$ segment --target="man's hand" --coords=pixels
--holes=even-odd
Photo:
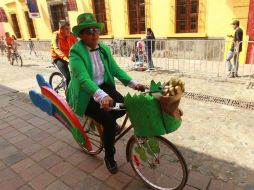
[[[105,96],[101,101],[101,105],[104,110],[109,111],[109,108],[113,106],[113,99],[109,96]]]
[[[227,35],[227,37],[233,38],[233,35]]]
[[[148,89],[150,88],[146,85],[141,84],[137,84],[135,87],[135,91],[136,90],[143,92],[147,89]]]

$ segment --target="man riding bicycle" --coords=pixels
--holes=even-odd
[[[69,60],[69,51],[73,44],[76,43],[77,40],[75,36],[71,33],[69,32],[71,31],[69,22],[65,20],[60,20],[59,23],[59,30],[53,33],[52,39],[51,42],[51,56],[53,60],[53,63],[56,64],[56,65],[64,76],[66,80],[67,85],[67,87],[70,81],[70,74],[68,66]]]
[[[84,114],[92,118],[102,125],[103,129],[102,141],[105,149],[105,163],[108,170],[112,173],[117,173],[117,165],[114,159],[115,150],[114,145],[116,130],[116,119],[124,115],[125,111],[114,111],[109,109],[113,105],[113,101],[123,103],[123,96],[116,90],[114,78],[115,77],[119,80],[126,86],[128,86],[134,89],[143,91],[147,87],[134,81],[130,76],[117,65],[108,47],[102,43],[99,42],[99,35],[104,25],[103,23],[98,23],[92,13],[83,13],[77,17],[77,25],[72,28],[73,34],[82,40],[73,45],[70,51],[70,55],[69,59],[71,72],[71,79],[67,93],[67,100],[75,113],[82,117]]]
[[[9,32],[6,32],[5,34],[6,38],[5,36],[5,42],[7,49],[7,57],[10,64],[11,64],[11,58],[10,60],[11,56],[11,52],[12,46],[14,39],[10,36]]]

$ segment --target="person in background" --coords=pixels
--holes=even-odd
[[[59,30],[53,33],[51,43],[51,56],[53,60],[53,63],[56,64],[59,69],[66,79],[67,87],[70,81],[70,74],[68,66],[69,62],[69,53],[71,46],[77,42],[77,38],[71,33],[71,30],[69,22],[65,20],[60,20],[59,23]]]
[[[13,44],[14,39],[11,37],[10,36],[9,32],[6,32],[5,35],[5,43],[7,47],[7,57],[10,64],[11,64],[10,55],[11,57],[11,50],[13,46],[12,44]]]
[[[103,28],[104,24],[96,21],[95,16],[91,13],[83,13],[77,17],[77,24],[72,30],[75,35],[81,40],[74,44],[70,51],[70,58],[71,80],[67,92],[67,101],[77,115],[81,116],[85,115],[91,117],[103,126],[102,140],[105,151],[105,158],[104,158],[107,169],[113,174],[117,172],[117,164],[114,158],[115,151],[114,144],[117,127],[116,119],[124,115],[126,111],[114,111],[109,108],[113,106],[113,102],[123,103],[124,100],[122,95],[116,90],[114,77],[118,79],[125,85],[137,90],[144,91],[147,87],[134,80],[124,71],[116,63],[110,51],[109,47],[99,42],[99,35]]]
[[[226,62],[228,67],[229,75],[230,78],[233,78],[238,77],[239,58],[240,53],[242,50],[243,31],[240,27],[239,28],[240,24],[239,20],[234,20],[232,23],[233,28],[235,31],[235,32],[234,36],[230,35],[226,35],[229,37],[231,37],[233,38],[233,42],[231,48],[227,54],[226,58]],[[232,57],[234,62],[232,66],[231,61]]]
[[[154,70],[154,67],[152,58],[152,54],[155,50],[155,37],[153,32],[151,28],[147,28],[146,33],[146,41],[145,39],[146,47],[147,57],[148,61],[147,59],[148,63],[148,71],[150,70]]]
[[[29,38],[28,44],[30,51],[30,56],[33,51],[36,56],[37,56],[36,51],[34,49],[34,44],[32,40],[30,39]]]
[[[14,36],[16,35],[12,35],[12,37],[15,41],[16,40],[18,39]]]
[[[0,44],[1,54],[4,55],[4,51],[5,47],[4,37],[2,35],[0,39]]]
[[[137,58],[136,60],[139,62],[142,62],[143,64],[144,60],[144,55],[143,48],[143,44],[142,37],[137,43],[137,49],[136,53],[137,55],[136,54]]]

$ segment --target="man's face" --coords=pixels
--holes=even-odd
[[[234,30],[237,28],[237,25],[234,24],[232,25]]]
[[[96,28],[94,28],[90,27],[92,28],[87,28],[83,30],[80,34],[80,39],[84,41],[86,45],[90,47],[91,48],[96,48],[97,44],[98,46],[99,40],[100,29]]]
[[[7,38],[8,37],[11,35],[8,33],[5,34]]]
[[[70,35],[71,28],[69,27],[71,26],[66,25],[64,26],[60,29],[60,30],[65,37],[69,35]]]

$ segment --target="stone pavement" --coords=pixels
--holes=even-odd
[[[116,175],[112,175],[106,171],[102,158],[103,153],[96,157],[89,156],[83,153],[72,138],[71,134],[59,123],[30,104],[27,95],[19,93],[15,90],[0,85],[0,182],[1,190],[13,190],[11,189],[28,190],[32,189],[39,190],[43,189],[47,190],[92,189],[99,189],[103,190],[108,189],[123,189],[127,190],[132,189],[148,189],[135,175],[130,166],[125,159],[125,145],[124,141],[120,141],[117,145],[117,154],[116,158],[118,162],[120,171]],[[191,170],[189,178],[188,185],[184,188],[185,190],[204,189],[214,190],[221,189],[234,189],[232,184],[227,184],[219,180],[215,180],[201,174],[195,170]]]
[[[91,157],[82,153],[67,130],[56,121],[31,105],[26,93],[31,89],[38,89],[35,79],[35,73],[41,73],[47,77],[54,70],[48,67],[50,63],[39,62],[35,64],[31,61],[26,62],[26,66],[22,68],[10,66],[0,58],[1,69],[0,74],[0,126],[0,181],[1,189],[57,189],[147,189],[135,176],[125,160],[124,146],[127,139],[120,141],[117,147],[117,159],[120,166],[120,172],[116,175],[112,176],[106,171],[102,161],[102,153],[97,157]],[[224,105],[187,99],[183,98],[181,104],[184,114],[182,128],[166,137],[178,146],[183,154],[191,171],[188,184],[184,189],[239,189],[250,190],[254,189],[254,151],[254,127],[254,115],[252,110],[246,110]],[[225,82],[208,81],[196,78],[181,77],[186,83],[187,91],[252,102],[254,101],[254,89],[245,89],[242,83],[232,80]],[[168,80],[173,74],[161,71],[152,73],[129,71],[130,75],[141,82],[146,83],[152,79],[163,81]],[[119,85],[116,87],[124,94],[131,90]]]

